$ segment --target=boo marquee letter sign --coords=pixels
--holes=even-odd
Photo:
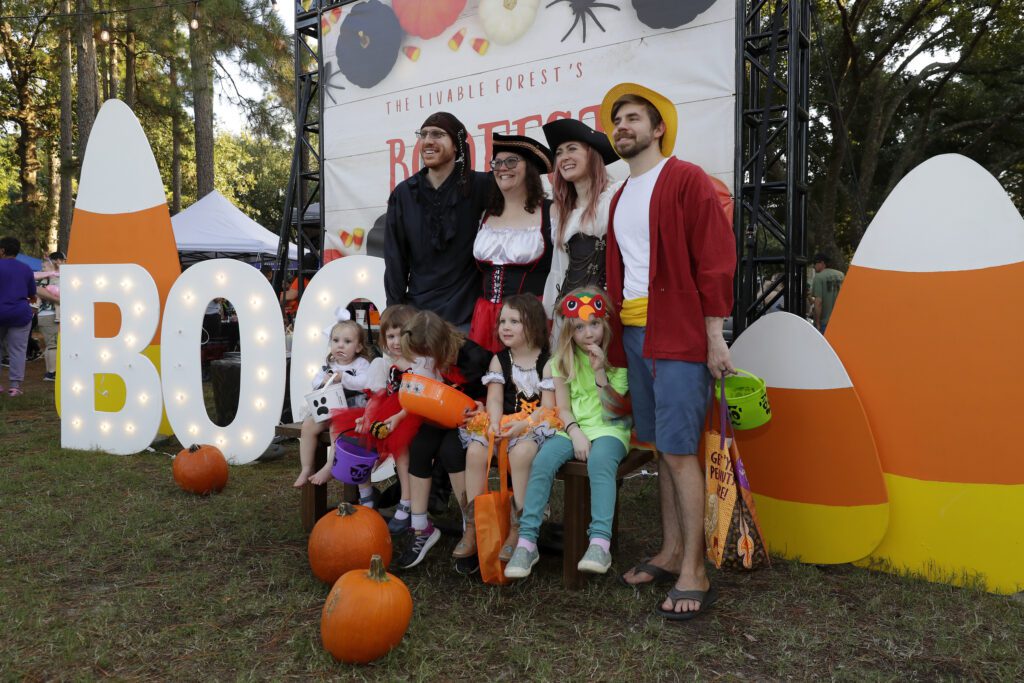
[[[60,347],[61,446],[65,448],[132,454],[143,450],[155,439],[164,407],[173,432],[183,444],[199,443],[216,445],[234,465],[255,461],[270,445],[284,403],[286,354],[283,320],[275,293],[260,271],[237,260],[217,259],[200,263],[184,271],[171,288],[163,315],[160,363],[164,377],[142,352],[152,341],[161,317],[157,286],[147,270],[136,264],[63,265],[62,317],[65,322]],[[300,416],[306,387],[327,355],[327,340],[321,331],[332,322],[335,308],[360,297],[384,309],[384,262],[381,258],[357,255],[330,262],[313,277],[304,293],[296,316],[291,373],[293,415]],[[200,355],[203,317],[209,301],[220,297],[229,300],[237,311],[242,361],[238,409],[233,422],[224,428],[213,424],[206,411],[201,376]],[[115,412],[97,410],[94,387],[96,374],[118,375],[125,383],[125,404]],[[119,310],[122,324],[114,337],[95,336],[95,305],[113,305]]]

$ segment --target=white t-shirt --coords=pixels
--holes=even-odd
[[[623,294],[624,300],[648,297],[650,256],[650,204],[653,190],[662,169],[667,161],[666,157],[653,168],[639,176],[628,178],[616,207],[614,216],[615,238],[623,258],[624,272]]]

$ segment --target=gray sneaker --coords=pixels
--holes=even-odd
[[[507,578],[514,579],[520,579],[528,577],[531,574],[532,568],[539,560],[539,550],[530,551],[521,546],[517,546],[505,568],[504,573]]]
[[[596,544],[591,544],[582,558],[577,565],[577,569],[582,572],[601,574],[606,573],[611,565],[611,554]]]

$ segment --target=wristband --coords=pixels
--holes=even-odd
[[[608,385],[607,381],[604,385],[599,384],[596,378],[595,379],[595,386],[600,389],[605,389]]]
[[[580,427],[576,421],[573,421],[566,425],[565,430],[567,434],[571,428],[571,427],[575,426],[578,428]]]

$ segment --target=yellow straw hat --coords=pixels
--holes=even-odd
[[[650,102],[659,112],[665,124],[665,132],[662,138],[660,147],[662,156],[669,157],[673,153],[678,127],[678,117],[676,107],[669,99],[657,92],[638,84],[626,82],[613,86],[604,97],[602,103],[600,111],[600,118],[605,132],[614,148],[614,125],[612,121],[612,107],[617,100],[624,95],[633,95],[641,97]]]

